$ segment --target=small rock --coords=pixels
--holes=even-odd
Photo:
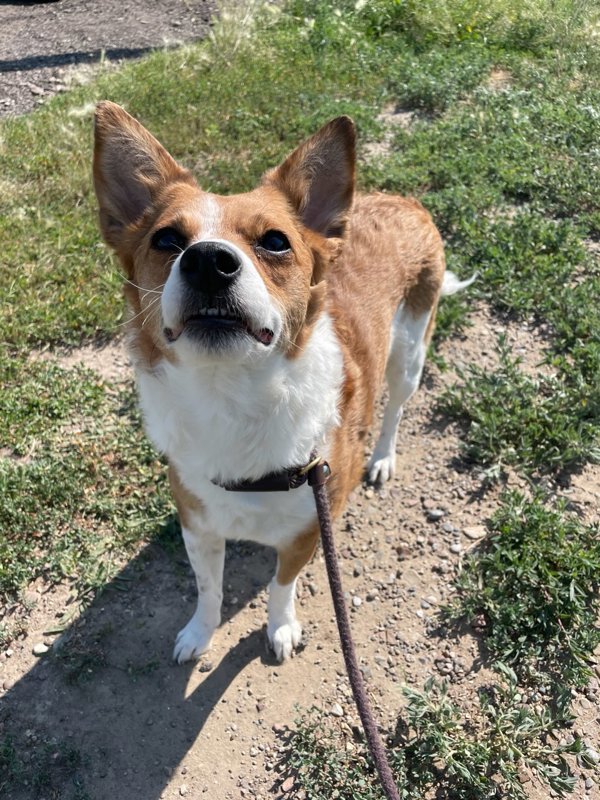
[[[272,726],[272,730],[277,734],[281,734],[286,732],[287,730],[287,725],[282,723],[274,723]]]
[[[587,747],[583,754],[584,760],[591,764],[596,765],[600,762],[600,753],[592,748]]]
[[[362,600],[359,596],[354,596],[352,599],[352,604],[354,608],[359,608],[362,604]]]
[[[284,793],[288,793],[293,789],[294,783],[294,779],[291,775],[282,783],[281,787],[281,791]]]
[[[595,784],[592,778],[588,777],[585,781],[585,789],[589,791],[593,788]]]
[[[209,672],[213,670],[213,666],[211,662],[203,662],[199,667],[199,672],[204,673],[205,673]]]
[[[438,508],[435,508],[427,510],[427,519],[430,521],[436,521],[441,519],[445,515],[445,511]]]
[[[186,784],[182,784],[179,789],[179,792],[180,796],[184,796],[188,794],[188,788]]]
[[[44,655],[49,651],[49,647],[43,643],[39,642],[34,645],[32,651],[34,656],[40,656]]]
[[[344,712],[342,708],[338,703],[334,703],[331,708],[330,711],[331,715],[338,717],[342,717],[344,714]]]
[[[460,543],[452,543],[449,548],[449,549],[452,553],[457,554],[461,553],[462,549],[462,547]]]
[[[408,558],[411,552],[410,544],[402,542],[396,546],[396,550],[398,557],[402,560]]]
[[[470,526],[464,528],[463,532],[465,536],[472,540],[478,540],[482,538],[486,535],[486,530],[484,526],[480,525]]]
[[[353,564],[353,573],[354,577],[359,577],[363,572],[363,565],[361,561],[357,559],[356,559]]]

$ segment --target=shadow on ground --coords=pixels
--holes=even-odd
[[[2,697],[0,704],[0,796],[18,800],[55,797],[67,800],[123,798],[154,800],[160,798],[174,770],[197,739],[231,683],[255,659],[271,670],[274,661],[265,646],[265,630],[256,630],[240,640],[232,640],[218,664],[206,656],[199,664],[173,665],[171,658],[174,635],[186,622],[195,607],[194,582],[182,549],[170,555],[156,545],[150,545],[139,554],[61,638],[60,642]],[[243,542],[229,547],[223,583],[237,599],[235,605],[224,606],[220,637],[227,637],[227,628],[237,612],[254,599],[273,574],[274,558],[272,552]],[[200,670],[205,676],[195,689],[187,691],[193,672]]]

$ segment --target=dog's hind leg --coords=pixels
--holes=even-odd
[[[319,526],[315,525],[295,538],[289,545],[278,549],[278,559],[276,573],[269,586],[268,624],[267,630],[269,642],[278,660],[283,661],[290,657],[293,651],[300,643],[302,635],[302,628],[296,617],[295,610],[295,599],[296,583],[299,572],[312,557],[315,551],[319,536]]]
[[[433,327],[432,321],[435,313],[435,308],[420,314],[414,314],[402,304],[398,309],[394,317],[388,358],[386,368],[386,377],[389,393],[389,397],[385,410],[380,435],[367,468],[368,481],[375,484],[381,484],[393,478],[395,470],[397,432],[404,406],[418,388]]]
[[[189,621],[178,633],[172,657],[179,663],[195,659],[209,649],[214,632],[221,620],[222,590],[222,582],[225,553],[225,540],[206,532],[202,524],[202,504],[181,483],[175,470],[172,466],[169,471],[169,478],[178,509],[186,551],[196,579],[198,595],[196,610]]]

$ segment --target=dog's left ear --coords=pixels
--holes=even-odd
[[[331,121],[303,143],[279,166],[267,172],[263,179],[264,183],[274,185],[285,194],[307,227],[327,237],[339,237],[343,235],[354,192],[355,154],[356,133],[353,121],[348,116],[341,116]]]

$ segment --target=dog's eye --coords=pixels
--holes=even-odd
[[[275,230],[269,230],[259,239],[257,243],[259,247],[270,252],[281,253],[290,250],[290,243],[286,236],[282,232]]]
[[[152,238],[151,243],[152,248],[163,251],[179,251],[185,249],[185,238],[174,228],[170,227],[166,227],[155,232]]]

